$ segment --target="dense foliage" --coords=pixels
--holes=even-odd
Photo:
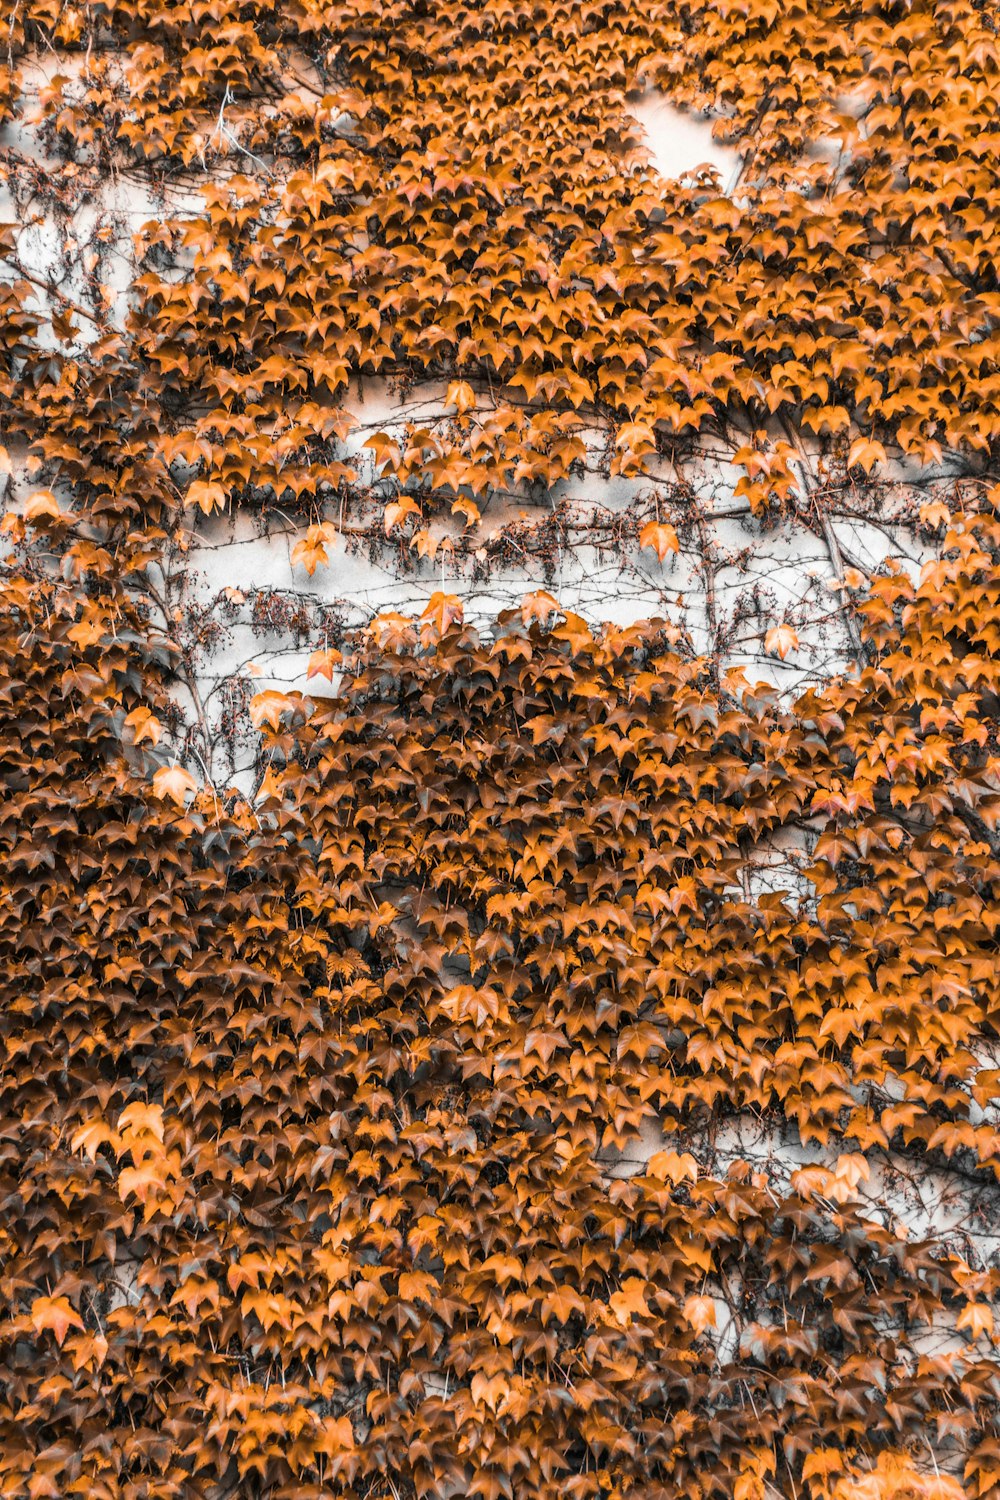
[[[83,608],[73,588],[23,579],[8,588],[3,611],[2,1228],[0,1462],[7,1494],[171,1496],[234,1494],[763,1495],[768,1484],[826,1496],[841,1475],[920,1439],[987,1493],[998,1478],[994,1302],[999,1275],[973,1266],[958,1243],[911,1235],[891,1204],[897,1174],[958,1167],[980,1191],[976,1212],[995,1215],[998,975],[997,707],[1000,523],[991,513],[957,522],[920,585],[890,573],[864,608],[869,665],[788,709],[676,651],[662,626],[600,633],[533,595],[484,641],[462,624],[458,602],[439,596],[419,626],[383,616],[347,661],[337,697],[312,701],[266,692],[254,704],[270,760],[255,804],[201,790],[182,767],[156,766],[155,662],[112,589]],[[750,852],[770,832],[796,827],[817,832],[805,896],[749,900],[741,882]],[[716,1153],[738,1119],[827,1147],[827,1161],[783,1176]],[[952,1348],[926,1354],[927,1333],[952,1327]]]
[[[357,1496],[611,1497],[992,1496],[1000,1484],[998,1308],[1000,915],[1000,519],[997,512],[997,37],[985,4],[578,4],[60,3],[2,0],[5,185],[23,226],[40,202],[81,254],[62,280],[39,273],[16,226],[2,229],[0,397],[10,491],[0,624],[0,1496],[144,1500]],[[803,430],[849,486],[896,454],[950,461],[962,479],[919,511],[928,567],[838,578],[857,653],[853,667],[791,703],[694,651],[671,622],[598,629],[536,591],[480,634],[442,591],[417,621],[385,613],[339,649],[315,639],[312,699],[268,689],[248,706],[262,741],[254,790],[216,786],[193,646],[209,627],[166,587],[204,514],[279,508],[302,524],[296,559],[311,577],[351,526],[433,558],[442,516],[477,527],[495,494],[546,495],[598,448],[609,476],[682,469],[696,434],[728,445],[756,525],[793,506],[843,568],[821,488],[809,487]],[[645,81],[722,118],[745,163],[733,197],[707,172],[668,186],[637,155],[627,101]],[[110,326],[112,218],[85,217],[108,183],[139,178],[165,197],[199,186],[202,199],[139,230],[129,313]],[[425,424],[371,438],[377,484],[348,455],[350,387],[375,374],[444,391]],[[665,559],[698,516],[677,484],[626,537]],[[932,1199],[958,1181],[961,1209],[945,1221]],[[784,657],[795,632],[777,625],[767,648]],[[761,890],[758,865],[779,855],[772,892]],[[22,101],[43,69],[34,126]]]

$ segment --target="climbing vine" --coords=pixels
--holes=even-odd
[[[0,3],[3,224],[0,234],[0,468],[6,488],[0,604],[0,1492],[9,1497],[408,1497],[991,1498],[1000,1484],[1000,1034],[1000,488],[997,483],[997,34],[991,7],[973,4],[493,3]],[[728,606],[719,583],[794,524],[815,548],[836,669],[791,692],[758,682],[754,654],[783,670],[816,625],[749,586]],[[643,567],[700,593],[700,634],[678,610],[631,625],[601,625],[559,599],[574,554]],[[653,171],[632,111],[646,87],[709,117],[741,163],[732,183],[701,167],[670,183]],[[424,610],[379,610],[360,627],[313,585],[356,555],[423,582]],[[287,539],[289,576],[196,590],[223,523]],[[242,628],[305,651],[307,691],[207,666]],[[462,592],[518,570],[517,604],[475,619]],[[701,487],[706,452],[732,476],[721,505]],[[373,420],[366,402],[388,389],[397,415]]]

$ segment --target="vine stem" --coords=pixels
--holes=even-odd
[[[703,560],[706,603],[706,614],[710,636],[710,646],[711,654],[716,654],[718,647],[718,626],[716,584],[716,578],[712,539],[703,514],[699,505],[696,502],[693,508]],[[671,463],[680,483],[686,484],[682,467],[675,453],[671,454]]]
[[[801,477],[805,492],[819,521],[830,562],[838,581],[843,583],[845,570],[842,552],[832,524],[825,509],[816,496],[810,460],[795,429],[783,417],[782,424],[789,441],[796,449]],[[862,643],[856,620],[849,607],[841,601],[840,610],[852,647],[860,664],[863,654]]]
[[[104,326],[96,315],[68,297],[56,286],[51,282],[34,274],[23,267],[18,266],[18,273],[21,277],[40,289],[60,299],[66,309],[88,320],[96,327],[100,328]]]

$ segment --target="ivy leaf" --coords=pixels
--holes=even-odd
[[[455,515],[461,515],[464,519],[466,527],[476,524],[481,518],[481,513],[478,506],[471,500],[461,497],[452,503],[451,512]]]
[[[86,1122],[74,1132],[70,1142],[71,1150],[84,1152],[92,1161],[96,1160],[97,1154],[101,1146],[106,1143],[114,1144],[118,1141],[117,1133],[111,1129],[103,1119],[96,1118]]]
[[[61,1347],[70,1328],[84,1330],[84,1324],[80,1316],[64,1295],[56,1298],[43,1296],[35,1299],[31,1304],[30,1317],[32,1325],[37,1332],[52,1331],[57,1344]]]
[[[248,705],[250,719],[254,727],[259,730],[266,724],[276,732],[280,729],[282,717],[286,714],[293,714],[302,705],[299,700],[277,690],[266,690],[253,696]]]
[[[611,1295],[609,1304],[620,1326],[626,1327],[630,1324],[633,1317],[648,1317],[649,1309],[645,1294],[645,1282],[639,1277],[629,1277],[624,1280],[620,1289]]]
[[[959,1314],[956,1324],[958,1330],[968,1330],[973,1340],[977,1339],[981,1334],[992,1334],[994,1327],[994,1315],[991,1306],[985,1303],[967,1302]]]
[[[307,676],[311,677],[315,676],[326,677],[331,683],[337,668],[341,665],[343,660],[341,652],[333,648],[321,648],[310,655],[307,671]]]
[[[476,399],[474,391],[471,385],[464,381],[456,381],[448,385],[446,397],[446,405],[455,408],[460,416],[476,407]]]
[[[305,537],[297,542],[291,552],[291,564],[303,566],[310,577],[314,575],[318,567],[328,565],[329,557],[327,549],[334,541],[337,535],[337,529],[332,523],[325,522],[308,526]]]
[[[671,524],[651,521],[640,530],[639,541],[641,548],[653,548],[661,565],[669,553],[679,552],[679,540],[675,529]]]
[[[399,446],[386,432],[377,432],[364,443],[363,447],[372,450],[374,454],[376,467],[383,472],[396,472],[402,460],[402,454]]]
[[[391,651],[404,650],[415,642],[417,635],[413,620],[399,611],[381,611],[370,621],[368,629],[378,646],[382,649]]]
[[[586,1304],[578,1292],[569,1285],[562,1285],[550,1292],[543,1298],[541,1310],[541,1320],[544,1326],[554,1318],[560,1324],[566,1324],[572,1316],[586,1311]]]
[[[124,720],[125,725],[133,730],[133,742],[138,745],[148,740],[155,746],[158,742],[162,733],[162,724],[149,708],[143,705],[130,712]]]
[[[217,481],[194,481],[188,488],[184,502],[188,506],[197,506],[206,516],[211,514],[216,510],[222,511],[226,505],[227,496],[225,487]]]
[[[675,1186],[686,1180],[697,1181],[698,1175],[698,1166],[695,1157],[687,1152],[680,1154],[671,1149],[653,1154],[646,1167],[647,1174],[658,1179],[671,1182]]]
[[[438,591],[433,594],[420,617],[422,624],[422,638],[429,642],[444,635],[453,625],[462,623],[464,616],[464,608],[459,597]]]
[[[860,466],[866,474],[870,474],[875,464],[886,460],[886,453],[882,444],[875,440],[861,436],[854,440],[851,446],[848,459],[848,467]]]
[[[522,622],[526,628],[536,621],[541,624],[546,624],[552,614],[560,609],[555,598],[546,591],[536,591],[526,594],[522,599],[520,609]]]
[[[64,524],[73,520],[73,515],[62,510],[54,494],[49,490],[41,490],[32,495],[24,506],[23,516],[25,520],[39,527],[54,524]]]
[[[197,785],[193,776],[179,765],[159,768],[153,775],[152,784],[154,795],[162,799],[169,799],[175,802],[177,806],[183,808],[189,796],[196,791]]]
[[[764,643],[765,649],[769,654],[779,656],[783,661],[793,651],[799,648],[799,637],[795,629],[789,623],[783,623],[766,631]]]
[[[687,1298],[682,1306],[685,1318],[696,1334],[701,1334],[708,1328],[714,1328],[716,1324],[716,1313],[714,1300],[710,1296],[700,1295],[692,1295]]]
[[[161,1160],[155,1156],[146,1156],[137,1166],[124,1168],[119,1172],[117,1184],[119,1196],[124,1204],[132,1195],[145,1206],[151,1192],[160,1190],[165,1186],[164,1167]]]
[[[935,530],[943,526],[948,528],[952,519],[949,507],[941,500],[922,503],[919,513],[920,523],[930,530]]]
[[[417,552],[418,557],[432,559],[436,556],[439,544],[439,538],[434,536],[428,528],[422,528],[413,534],[409,547]]]
[[[136,1137],[150,1136],[162,1145],[164,1138],[164,1123],[163,1110],[160,1105],[136,1101],[122,1111],[118,1119],[118,1129],[121,1133]]]
[[[403,523],[409,515],[420,515],[420,508],[410,496],[402,496],[401,498],[386,505],[383,514],[384,533],[388,536],[395,527]]]

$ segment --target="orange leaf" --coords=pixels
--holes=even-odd
[[[32,1302],[30,1316],[33,1327],[37,1332],[52,1331],[60,1348],[70,1327],[84,1330],[83,1321],[65,1296],[55,1298],[49,1297],[39,1297]]]
[[[695,1158],[689,1153],[680,1154],[672,1150],[657,1152],[648,1162],[646,1170],[647,1174],[676,1185],[687,1179],[698,1181],[698,1167]]]
[[[54,494],[48,490],[42,490],[34,494],[25,505],[23,514],[25,519],[36,524],[43,524],[48,521],[68,521],[72,519],[70,514],[62,510]]]
[[[687,1298],[683,1306],[684,1315],[687,1321],[697,1334],[701,1333],[707,1328],[716,1326],[716,1314],[714,1301],[711,1297],[700,1295],[692,1295]]]
[[[455,381],[448,385],[446,397],[446,405],[455,407],[460,415],[476,407],[476,398],[472,386],[464,381]]]
[[[459,498],[453,503],[451,510],[452,514],[459,514],[464,517],[466,527],[473,525],[481,519],[481,513],[478,506],[471,500],[464,498]]]
[[[426,629],[430,626],[439,637],[444,635],[453,624],[461,624],[464,618],[464,608],[459,597],[438,591],[434,593],[420,617]]]
[[[171,798],[180,808],[185,805],[187,797],[196,790],[197,785],[193,776],[179,765],[158,768],[153,777],[152,784],[154,795],[162,799]]]
[[[325,522],[309,526],[304,537],[297,542],[291,553],[291,561],[293,565],[302,565],[310,577],[314,575],[317,567],[326,565],[330,562],[327,547],[333,543],[337,535],[337,528],[331,523]]]
[[[141,706],[127,715],[123,723],[134,731],[134,743],[137,745],[148,739],[154,745],[158,744],[162,731],[162,726],[160,722],[146,706]]]
[[[116,1143],[118,1138],[117,1134],[99,1117],[86,1122],[76,1130],[71,1138],[70,1147],[74,1152],[82,1150],[91,1160],[95,1160],[100,1146],[105,1143]]]
[[[551,594],[545,591],[536,591],[526,594],[523,598],[521,604],[521,615],[524,626],[528,627],[534,621],[544,624],[553,612],[559,610],[558,602]]]
[[[308,677],[318,676],[325,677],[332,682],[335,670],[341,664],[343,659],[341,653],[333,648],[324,648],[313,652],[310,657],[307,672]]]
[[[138,1167],[123,1168],[118,1177],[118,1193],[123,1203],[133,1194],[141,1203],[145,1204],[151,1190],[164,1187],[162,1159],[145,1158]]]
[[[120,1131],[140,1136],[151,1135],[161,1144],[164,1139],[163,1109],[158,1105],[136,1101],[125,1108],[119,1116],[118,1127]]]
[[[941,500],[930,502],[926,502],[920,506],[919,516],[921,524],[931,529],[935,529],[941,526],[949,526],[951,519],[951,514],[948,506]]]
[[[279,730],[283,714],[294,712],[299,706],[298,700],[276,690],[267,690],[254,696],[249,702],[249,714],[254,727],[260,729],[265,723],[275,731]]]
[[[423,528],[415,532],[410,542],[410,549],[417,551],[418,556],[433,559],[437,552],[439,543],[437,538],[433,536],[427,528]]]
[[[419,506],[408,495],[386,505],[383,515],[384,530],[387,535],[410,515],[420,515]]]
[[[886,453],[882,444],[877,441],[862,436],[855,439],[851,446],[848,461],[848,467],[861,466],[866,474],[870,473],[876,462],[884,462],[886,458]]]
[[[609,1300],[610,1307],[620,1325],[628,1326],[633,1316],[648,1316],[649,1309],[645,1296],[645,1283],[641,1278],[633,1276],[625,1279],[620,1290],[612,1294]]]
[[[958,1330],[968,1329],[973,1339],[977,1338],[983,1333],[992,1334],[994,1326],[994,1316],[992,1308],[987,1303],[980,1303],[968,1302],[961,1311],[957,1320],[956,1326]]]
[[[671,524],[652,521],[644,526],[639,534],[640,547],[654,549],[661,565],[669,552],[679,552],[679,541],[676,531]]]
[[[787,623],[783,623],[766,631],[764,643],[765,649],[769,654],[779,656],[783,661],[791,652],[799,647],[799,638],[795,629]]]
[[[227,496],[223,485],[214,481],[195,481],[189,486],[185,498],[185,504],[191,506],[197,505],[205,515],[210,515],[215,509],[221,510],[225,508]]]

